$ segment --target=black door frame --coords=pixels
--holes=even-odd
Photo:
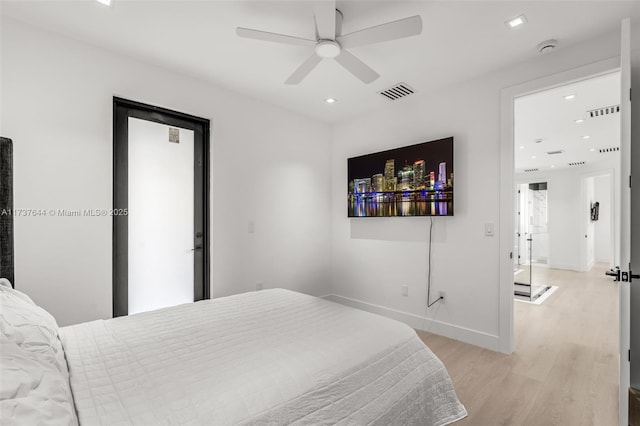
[[[132,117],[194,131],[194,275],[194,301],[210,299],[210,268],[209,181],[210,151],[209,147],[210,133],[210,120],[113,96],[113,208],[116,213],[128,208],[128,118]],[[128,315],[128,215],[113,214],[113,283],[113,317]]]

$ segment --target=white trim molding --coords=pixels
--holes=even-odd
[[[351,307],[387,317],[404,323],[413,328],[429,332],[495,351],[499,351],[499,336],[493,335],[462,327],[434,320],[426,317],[405,312],[366,302],[334,294],[330,294],[322,297],[322,298]]]

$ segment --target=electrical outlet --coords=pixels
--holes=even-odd
[[[406,286],[402,286],[402,295],[404,296],[408,296],[408,290],[409,292],[408,286],[404,285]]]
[[[439,291],[438,294],[441,299],[441,303],[445,303],[446,299],[446,292],[442,291]]]
[[[258,282],[257,284],[256,282],[256,291],[264,289],[263,288],[263,284],[262,282]]]

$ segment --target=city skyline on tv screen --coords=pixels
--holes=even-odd
[[[442,139],[365,155],[348,159],[348,217],[435,216],[453,216],[453,137]]]

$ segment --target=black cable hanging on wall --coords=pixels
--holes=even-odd
[[[433,217],[430,217],[429,233],[428,256],[428,262],[427,285],[427,307],[430,308],[439,301],[445,299],[442,296],[438,297],[435,301],[431,302],[430,294],[431,284],[431,262],[432,240]]]

